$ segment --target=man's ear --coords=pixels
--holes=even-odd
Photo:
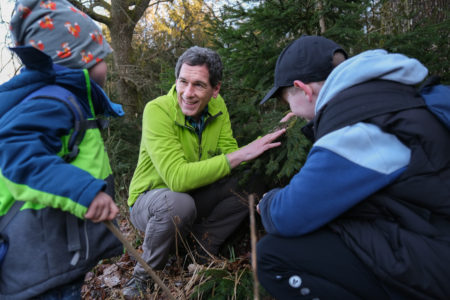
[[[299,80],[295,80],[294,82],[294,86],[299,88],[303,90],[306,94],[308,97],[309,101],[312,101],[312,97],[313,91],[311,87],[307,84],[306,84]]]
[[[213,98],[217,98],[218,95],[220,90],[221,84],[221,82],[218,82],[216,86],[213,89]]]

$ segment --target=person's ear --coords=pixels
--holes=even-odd
[[[312,101],[313,98],[312,97],[313,91],[311,87],[307,84],[306,84],[299,80],[295,80],[294,82],[294,86],[303,90],[307,96],[309,101]]]
[[[213,98],[217,98],[218,95],[220,90],[221,84],[221,82],[218,82],[216,86],[213,89]]]

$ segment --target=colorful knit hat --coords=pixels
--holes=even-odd
[[[88,15],[81,11],[65,0],[18,0],[16,4],[10,27],[16,46],[30,45],[42,51],[51,57],[55,63],[59,64],[66,67],[75,69],[90,68],[105,58],[112,50],[102,35],[101,30]]]

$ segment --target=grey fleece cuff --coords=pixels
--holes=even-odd
[[[275,195],[280,189],[281,188],[277,188],[271,190],[265,194],[263,198],[259,203],[259,207],[263,225],[266,231],[271,234],[278,234],[278,232],[273,223],[270,213],[270,207],[272,200]]]

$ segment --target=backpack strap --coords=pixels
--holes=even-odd
[[[11,207],[6,214],[0,217],[0,232],[4,231],[3,230],[15,216],[19,211],[25,202],[23,201],[15,201],[13,205]]]
[[[79,152],[79,145],[83,139],[87,129],[98,128],[105,128],[105,124],[103,124],[103,120],[95,119],[87,120],[79,103],[76,99],[75,95],[66,89],[57,85],[48,85],[29,95],[25,100],[48,99],[57,101],[65,104],[70,110],[74,118],[74,126],[73,131],[69,139],[68,148],[69,152],[62,157],[65,161],[69,163],[75,159]]]
[[[317,140],[326,134],[349,125],[355,124],[383,114],[414,108],[422,107],[426,107],[425,102],[417,91],[415,87],[391,81],[383,80],[372,80],[349,88],[341,92],[326,104],[318,113],[309,127],[312,125],[315,140]],[[308,128],[301,130],[307,132]]]
[[[73,161],[79,152],[78,146],[81,142],[84,136],[86,128],[85,120],[80,106],[72,96],[67,97],[64,101],[62,98],[56,97],[42,94],[43,95],[38,95],[31,98],[28,100],[44,99],[48,99],[57,101],[63,103],[67,105],[71,111],[74,117],[74,129],[69,139],[68,148],[70,152],[62,157],[67,162]]]

